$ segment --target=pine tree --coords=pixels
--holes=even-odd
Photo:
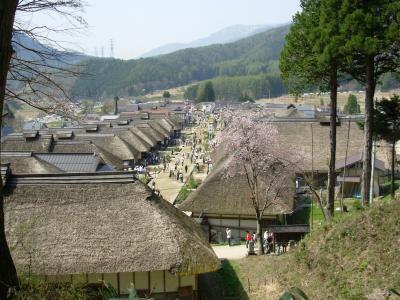
[[[198,90],[196,102],[214,102],[215,100],[215,94],[212,82],[211,81],[207,81],[200,86]]]
[[[386,141],[391,145],[391,196],[393,200],[395,192],[395,175],[396,153],[396,142],[400,140],[400,98],[398,95],[394,95],[389,100],[384,98],[380,101],[376,102],[373,114],[374,114],[374,131],[377,137]]]
[[[343,42],[342,51],[346,53],[346,58],[345,71],[359,82],[365,86],[366,95],[365,98],[365,116],[364,127],[365,141],[362,180],[362,190],[361,194],[364,205],[368,205],[370,194],[371,164],[372,160],[373,116],[373,104],[376,85],[381,75],[390,72],[395,72],[400,66],[400,1],[396,0],[362,0],[358,1],[350,0],[341,0],[343,2],[339,11],[339,20],[341,24],[341,32],[344,37]]]
[[[287,42],[281,54],[280,67],[282,73],[282,77],[289,87],[290,91],[297,95],[316,85],[322,90],[330,90],[331,113],[330,118],[330,153],[328,179],[328,212],[331,217],[334,213],[336,141],[337,100],[338,78],[338,73],[340,69],[341,56],[340,47],[343,43],[339,28],[338,13],[342,0],[303,0],[301,3],[302,12],[296,14],[293,20],[293,24],[289,33],[286,38]]]
[[[344,107],[343,111],[347,114],[356,114],[360,113],[360,106],[357,101],[357,97],[355,95],[351,94],[350,94],[348,98],[347,102]]]

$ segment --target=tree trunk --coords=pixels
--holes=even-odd
[[[337,75],[337,69],[336,62],[333,62],[331,71],[330,80],[330,100],[331,104],[330,125],[330,158],[329,162],[328,183],[328,203],[327,208],[329,219],[333,218],[334,212],[335,189],[336,183],[335,172],[336,150],[336,132],[337,108],[337,90],[338,86]]]
[[[256,212],[257,224],[256,236],[257,242],[257,250],[256,254],[258,255],[262,255],[264,253],[262,237],[262,226],[261,221],[262,217],[259,212]]]
[[[361,196],[364,207],[365,206],[369,205],[370,191],[371,174],[372,158],[372,149],[373,127],[373,107],[375,88],[376,85],[374,73],[374,56],[371,55],[366,58],[366,85],[365,108],[364,140],[363,166],[362,177]]]
[[[5,97],[5,89],[10,60],[12,53],[12,49],[11,42],[14,19],[18,1],[16,0],[1,0],[0,3],[0,114],[0,123],[2,123],[2,115]],[[18,280],[16,270],[10,253],[5,234],[4,221],[4,208],[3,185],[0,177],[0,186],[1,190],[0,203],[0,299],[7,299],[10,295],[11,288],[18,288]]]
[[[396,142],[394,138],[392,146],[391,170],[391,198],[394,199],[395,195],[395,171],[396,153],[396,147],[395,149]]]

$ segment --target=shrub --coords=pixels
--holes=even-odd
[[[360,200],[355,200],[352,202],[352,206],[354,210],[360,210],[362,209],[362,205]]]

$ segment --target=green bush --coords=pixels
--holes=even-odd
[[[385,195],[389,195],[391,191],[391,182],[389,181],[380,185],[379,189],[380,195],[385,196]],[[396,180],[395,183],[395,190],[398,190],[400,186],[400,181],[398,180]]]
[[[362,205],[360,200],[355,200],[352,202],[352,206],[354,210],[360,210],[362,209]]]

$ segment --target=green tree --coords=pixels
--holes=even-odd
[[[192,100],[196,100],[197,96],[197,92],[198,92],[199,85],[191,85],[186,88],[184,92],[184,98],[187,99]]]
[[[246,92],[242,92],[239,97],[239,101],[242,102],[254,102],[254,99]]]
[[[389,100],[384,98],[376,103],[373,114],[374,114],[374,130],[377,137],[386,141],[392,146],[391,149],[391,196],[393,200],[395,191],[395,175],[396,153],[396,147],[395,149],[396,142],[400,140],[400,99],[399,95],[393,95]]]
[[[195,100],[199,103],[200,102],[211,102],[215,101],[215,94],[212,82],[210,81],[208,81],[204,83],[199,87],[199,90],[197,94],[197,99]]]
[[[355,95],[351,94],[348,97],[347,102],[344,107],[343,111],[347,114],[358,114],[362,111],[360,111],[360,106],[357,101],[357,97]]]
[[[339,20],[341,24],[341,32],[344,37],[343,41],[342,51],[346,53],[345,71],[359,82],[365,86],[365,110],[364,133],[365,142],[362,178],[362,189],[361,196],[364,205],[368,205],[370,194],[371,164],[372,160],[373,116],[373,104],[376,85],[381,75],[390,72],[395,72],[400,66],[400,1],[396,0],[342,0],[342,4],[339,10]]]
[[[163,94],[164,102],[167,103],[168,103],[171,96],[170,92],[168,91],[164,91]]]
[[[338,13],[342,0],[302,0],[301,5],[302,11],[294,16],[293,20],[293,24],[286,38],[287,42],[282,51],[280,61],[280,68],[282,73],[282,77],[289,87],[289,89],[293,94],[298,95],[308,89],[317,86],[322,90],[328,89],[330,93],[331,112],[330,117],[330,152],[328,178],[328,213],[331,218],[334,213],[335,177],[336,145],[337,96],[338,82],[338,73],[340,69],[341,56],[340,47],[343,43],[339,28]]]

